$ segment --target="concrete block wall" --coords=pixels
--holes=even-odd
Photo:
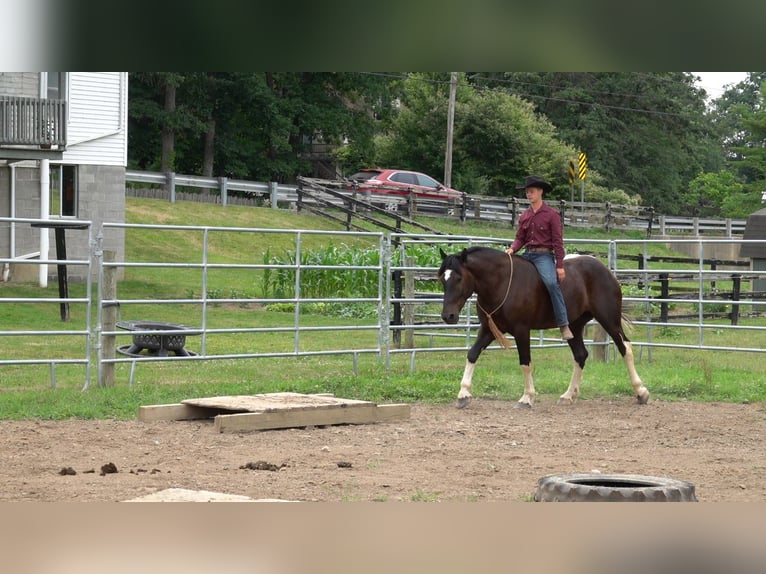
[[[78,190],[79,194],[78,219],[93,221],[93,238],[103,222],[125,222],[125,168],[116,166],[79,165],[78,170]],[[40,174],[38,165],[25,165],[15,167],[16,189],[16,216],[23,218],[40,218]],[[39,251],[39,230],[20,222],[16,227],[16,238],[15,255],[19,256]],[[88,259],[90,246],[88,230],[66,230],[67,259]],[[0,170],[0,216],[10,217],[10,168],[4,165]],[[124,259],[124,229],[110,229],[104,236],[104,249],[115,251],[117,260]],[[38,273],[37,265],[18,264],[10,280],[35,281]],[[5,224],[0,227],[0,257],[10,257],[10,224]],[[83,266],[68,266],[69,281],[84,281],[88,269]],[[54,259],[56,255],[55,232],[49,229],[49,258]],[[57,279],[56,265],[50,265],[48,272],[50,282]]]

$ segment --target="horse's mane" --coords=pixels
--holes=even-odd
[[[472,246],[465,249],[466,256],[467,255],[478,252],[495,251],[499,251],[497,248],[485,246]]]

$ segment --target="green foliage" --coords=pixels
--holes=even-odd
[[[379,265],[379,251],[375,249],[356,248],[345,245],[336,246],[333,242],[319,249],[301,252],[300,267],[297,263],[297,253],[289,249],[281,256],[266,254],[264,258],[264,265],[290,265],[290,268],[281,267],[262,277],[262,295],[267,298],[282,298],[295,297],[296,277],[300,271],[300,296],[304,298],[336,297],[377,297],[379,290],[377,269],[341,269],[348,266],[359,267],[375,267]],[[309,268],[313,267],[334,267],[332,268]]]
[[[739,206],[729,200],[735,197],[742,200],[743,185],[737,181],[733,173],[727,170],[723,170],[717,173],[702,173],[690,182],[688,189],[682,197],[682,202],[686,207],[686,214],[691,216],[708,217],[743,217],[743,215],[733,213],[740,212]]]
[[[760,88],[766,72],[751,72],[747,81],[733,87],[709,107],[691,72],[477,72],[459,74],[455,108],[451,181],[454,187],[478,195],[511,195],[526,174],[539,173],[555,184],[550,199],[570,199],[567,167],[580,150],[588,154],[588,173],[584,184],[585,200],[651,206],[659,213],[743,217],[760,207],[760,194],[766,186],[764,140],[764,110]],[[178,172],[287,183],[302,173],[332,177],[334,167],[347,174],[374,165],[422,171],[443,180],[450,73],[298,72],[132,72],[129,84],[129,165],[133,168],[155,170],[164,162]],[[305,154],[313,143],[334,145],[335,166],[312,163]],[[166,96],[175,90],[175,108],[166,106]],[[725,169],[736,177],[734,185],[727,185]],[[699,178],[700,174],[721,174],[721,179]]]

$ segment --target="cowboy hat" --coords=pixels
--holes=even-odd
[[[530,175],[525,178],[524,185],[516,187],[516,190],[524,190],[529,187],[537,187],[543,189],[544,192],[550,192],[552,189],[552,185],[540,177],[535,175]]]

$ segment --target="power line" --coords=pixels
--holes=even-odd
[[[514,91],[516,95],[529,99],[545,100],[571,104],[640,113],[651,115],[685,119],[690,116],[684,114],[648,109],[579,100]],[[490,78],[474,74],[468,77],[472,82],[477,80],[509,85],[524,85],[550,89],[558,89],[565,86],[554,84],[538,82],[530,82],[506,78]],[[403,80],[408,79],[421,82],[443,85],[450,84],[449,80],[440,80],[432,78],[414,77],[410,75],[380,72],[358,72],[358,74],[386,77]],[[586,87],[577,86],[584,91],[596,95],[604,96],[642,98],[642,94],[632,94],[594,90]],[[644,74],[637,72],[630,72],[644,77],[679,85],[683,84],[676,80],[650,74]],[[477,88],[482,89],[477,84]]]

